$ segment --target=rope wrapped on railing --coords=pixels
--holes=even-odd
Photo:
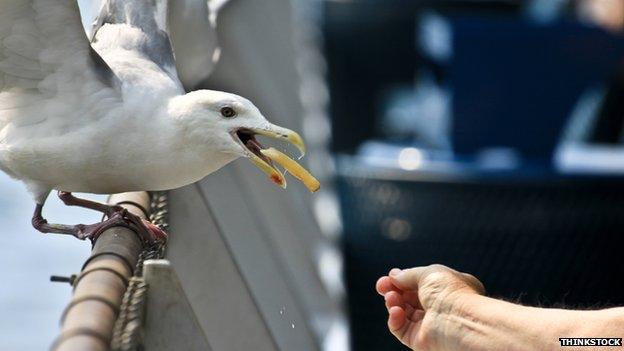
[[[80,274],[71,281],[74,288],[72,299],[65,309],[61,318],[61,332],[50,349],[56,351],[136,350],[141,343],[141,330],[145,294],[147,287],[142,280],[142,266],[145,259],[162,257],[164,250],[164,244],[158,244],[151,247],[144,247],[141,238],[129,228],[120,226],[107,229],[98,238],[94,244],[92,253],[85,263]],[[134,214],[145,218],[149,214],[151,222],[166,230],[166,193],[160,193],[134,192],[114,195],[109,198],[109,203],[121,205]]]
[[[111,344],[111,351],[131,351],[138,350],[143,343],[143,327],[145,312],[145,301],[148,288],[143,277],[143,261],[150,259],[156,259],[164,257],[165,244],[161,243],[154,246],[145,248],[140,254],[134,271],[134,275],[130,280],[128,288],[124,295],[119,315],[115,324]],[[165,231],[168,229],[167,212],[167,196],[165,192],[152,193],[150,208],[150,221]]]

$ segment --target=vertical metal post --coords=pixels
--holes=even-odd
[[[144,278],[149,287],[147,302],[147,309],[145,325],[145,350],[154,351],[182,350],[189,351],[211,351],[212,349],[207,340],[206,336],[199,323],[175,271],[168,260],[160,259],[153,259],[144,261]]]
[[[142,248],[141,240],[133,231],[125,227],[112,227],[103,232],[95,243],[91,254],[85,263],[81,272],[74,282],[73,297],[65,309],[61,319],[61,332],[50,349],[56,351],[104,351],[109,349],[113,328],[129,279],[132,275]],[[119,204],[127,208],[131,212],[144,218],[149,207],[149,195],[146,191],[113,195],[109,199],[109,203]]]

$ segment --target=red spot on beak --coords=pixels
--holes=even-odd
[[[272,174],[271,176],[271,180],[276,184],[280,185],[281,187],[282,183],[282,179],[279,175],[275,174]]]

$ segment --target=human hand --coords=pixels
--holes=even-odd
[[[377,281],[376,288],[377,292],[384,296],[386,306],[389,314],[388,321],[388,328],[395,337],[404,344],[414,350],[449,350],[458,349],[461,335],[454,330],[452,315],[464,297],[470,294],[484,294],[485,290],[482,283],[472,275],[462,273],[441,265],[431,265],[426,267],[418,267],[402,270],[396,268],[390,271],[388,276],[383,276]]]

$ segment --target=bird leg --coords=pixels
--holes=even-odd
[[[72,235],[81,240],[89,238],[94,242],[104,230],[114,226],[128,226],[127,222],[120,216],[114,215],[107,220],[99,223],[87,225],[83,224],[69,225],[48,223],[42,215],[43,204],[37,204],[33,215],[32,222],[34,228],[43,233],[66,234]]]
[[[116,212],[122,211],[124,209],[120,206],[107,204],[90,200],[78,198],[74,196],[71,192],[62,191],[58,191],[58,197],[65,205],[70,206],[74,206],[81,207],[93,210],[104,213],[109,219]]]
[[[99,223],[87,225],[83,224],[72,225],[56,224],[50,224],[43,218],[42,213],[43,204],[37,204],[32,220],[33,227],[41,232],[46,233],[68,234],[82,240],[89,238],[94,242],[104,230],[116,226],[124,226],[133,230],[147,243],[152,243],[158,241],[166,240],[167,234],[155,225],[131,213],[121,206],[115,205],[110,205],[89,200],[74,197],[71,193],[59,191],[58,196],[67,206],[78,206],[98,211],[103,213],[109,218]]]

